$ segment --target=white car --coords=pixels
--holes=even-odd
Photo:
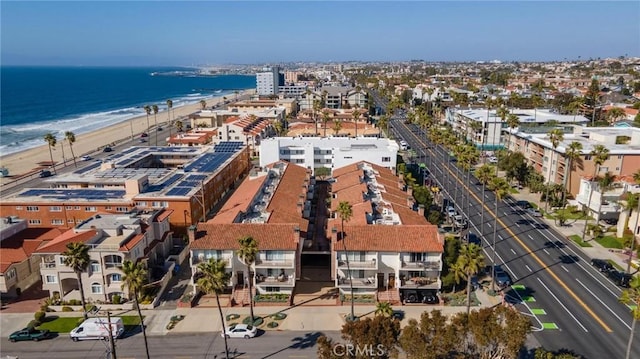
[[[489,157],[488,161],[491,163],[498,163],[498,158],[494,156],[493,157]]]
[[[243,338],[247,339],[255,337],[257,333],[257,328],[250,325],[244,324],[236,324],[228,327],[224,333],[221,333],[221,336],[229,338]]]
[[[92,157],[87,155],[83,156],[80,158],[84,161],[88,161],[92,159]]]
[[[457,212],[453,206],[448,206],[446,209],[447,216],[452,217],[454,217],[457,213]]]

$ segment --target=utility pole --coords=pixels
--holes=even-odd
[[[108,327],[108,331],[109,341],[110,347],[111,359],[117,359],[115,344],[115,343],[112,330],[111,319],[111,313],[110,311],[106,311],[107,315]]]
[[[198,203],[202,206],[202,223],[206,222],[206,214],[205,195],[205,187],[204,180],[202,180],[201,183],[201,195],[199,199],[196,193],[194,197]]]

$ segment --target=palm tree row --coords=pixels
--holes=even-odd
[[[50,155],[51,164],[53,169],[54,173],[57,173],[53,157],[52,151],[58,143],[56,136],[50,132],[45,134],[43,138],[45,142],[47,142]],[[76,158],[75,154],[73,150],[73,144],[77,141],[74,133],[70,131],[66,131],[64,134],[64,139],[68,142],[71,152],[73,161],[75,167],[77,167]],[[64,156],[64,143],[62,142],[59,144],[61,145],[63,160],[63,166],[67,165],[66,164],[66,160]]]

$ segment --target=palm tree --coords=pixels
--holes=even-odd
[[[500,138],[501,136],[502,124],[505,123],[507,118],[510,113],[508,109],[503,105],[496,110],[496,115],[500,118],[500,122],[495,126],[494,131],[494,143],[497,141],[497,144],[499,146],[501,142]],[[496,129],[498,133],[497,135],[497,139],[496,138],[496,133],[495,135]],[[496,165],[496,170],[498,169]],[[495,147],[498,148],[497,146]],[[497,176],[497,171],[496,174]]]
[[[390,303],[388,302],[377,302],[376,304],[375,315],[379,315],[387,317],[393,315],[393,309]]]
[[[142,262],[133,262],[129,260],[125,260],[121,269],[124,275],[122,278],[122,282],[121,289],[127,288],[129,293],[129,298],[133,293],[133,298],[135,301],[135,306],[137,310],[140,322],[140,325],[143,335],[147,359],[150,359],[149,349],[144,322],[139,303],[141,292],[148,280],[148,272],[145,266]]]
[[[626,220],[625,231],[629,226],[631,217],[634,209],[638,209],[640,212],[640,193],[635,193],[627,192],[627,196],[626,201],[624,208],[628,211],[628,216]],[[633,253],[635,245],[635,231],[633,231],[634,234],[631,239],[628,262],[627,267],[627,272],[630,273],[631,269],[631,262],[633,257]],[[636,225],[637,228],[637,222]]]
[[[205,293],[210,294],[215,293],[223,334],[226,328],[223,314],[219,299],[219,295],[225,290],[229,283],[230,279],[230,274],[225,271],[226,263],[224,260],[211,258],[206,262],[202,262],[197,265],[198,273],[200,276],[196,283],[197,287]],[[224,339],[226,358],[229,359],[229,352],[227,340],[227,336],[225,334]]]
[[[205,110],[206,108],[207,103],[205,103],[207,102],[203,99],[199,101],[201,108],[201,110]]]
[[[169,100],[166,100],[168,116],[168,120],[169,132],[169,137],[171,137],[171,129],[172,125],[171,120],[171,110],[173,106],[173,102],[171,99],[167,99]]]
[[[471,300],[471,277],[479,272],[484,266],[484,258],[481,253],[482,249],[481,247],[473,243],[469,244],[462,244],[457,261],[459,269],[463,271],[467,284],[467,288],[466,292],[467,296],[467,316],[470,312]]]
[[[253,266],[257,258],[259,250],[257,241],[253,237],[249,236],[246,236],[239,239],[238,240],[240,247],[237,251],[237,255],[243,263],[247,266],[248,270],[248,283],[249,293],[250,313],[251,323],[255,322],[254,321],[253,302],[252,285],[253,279],[251,267]]]
[[[560,142],[564,140],[564,136],[563,132],[559,129],[553,129],[546,135],[548,136],[553,148],[553,151],[551,155],[550,167],[553,172],[553,158],[557,148]],[[545,202],[545,212],[547,211],[549,202],[550,202],[549,193],[551,187],[548,183],[555,183],[555,178],[552,178],[550,173],[548,182],[547,187]]]
[[[567,162],[565,171],[564,182],[564,188],[568,188],[566,187],[569,186],[568,191],[570,193],[570,189],[571,184],[570,177],[573,171],[573,167],[578,159],[581,157],[582,145],[580,142],[572,141],[569,145],[565,150],[565,157]],[[562,202],[564,207],[566,207],[566,200],[565,196],[567,191],[563,192],[563,198]]]
[[[154,120],[156,129],[155,136],[155,144],[157,147],[158,143],[158,133],[157,129],[158,127],[157,118],[157,114],[159,111],[159,107],[156,105],[152,105],[152,109],[154,114]]]
[[[55,173],[56,173],[55,162],[54,164],[52,153],[52,148],[54,148],[57,142],[55,135],[51,133],[47,133],[44,137],[44,139],[48,144],[48,146],[50,154],[51,164]]]
[[[65,134],[65,139],[68,141],[73,160],[75,168],[76,167],[77,167],[76,161],[76,157],[73,150],[73,142],[74,144],[76,140],[75,135],[74,133],[70,131],[66,131]]]
[[[476,178],[481,182],[482,186],[481,194],[482,192],[481,200],[482,204],[481,205],[481,219],[480,223],[481,227],[484,226],[484,219],[485,199],[485,195],[484,195],[486,187],[495,176],[495,171],[492,165],[485,164],[478,168],[475,174]]]
[[[318,134],[318,120],[317,116],[320,112],[322,109],[322,105],[321,101],[317,99],[313,101],[313,105],[312,112],[315,125],[315,136],[319,135]]]
[[[149,105],[145,105],[144,108],[144,109],[146,113],[147,129],[146,131],[148,132],[150,127],[149,120],[149,116],[151,113],[151,107]]]
[[[628,343],[625,358],[630,359],[631,351],[635,330],[636,323],[640,318],[640,276],[635,276],[630,283],[630,288],[623,291],[619,299],[620,302],[629,306],[633,308],[631,311],[633,319]]]
[[[90,261],[90,257],[89,253],[90,247],[80,242],[67,243],[66,250],[61,254],[64,258],[64,264],[73,270],[76,274],[81,300],[83,311],[83,316],[85,320],[88,319],[86,308],[86,303],[82,281],[82,274],[89,267]]]
[[[328,121],[330,120],[330,116],[329,111],[325,109],[325,110],[322,111],[322,119],[324,130],[324,137],[326,137],[327,125]]]
[[[624,109],[618,107],[614,107],[607,111],[607,118],[610,124],[612,124],[616,122],[621,119],[624,119],[626,116]]]
[[[510,128],[509,136],[508,145],[509,150],[511,146],[511,140],[512,136],[511,131],[513,131],[517,126],[518,128],[520,124],[519,117],[513,113],[509,113],[506,119],[507,126]]]
[[[184,125],[182,121],[179,120],[174,122],[174,126],[176,127],[178,132],[182,132],[183,130]]]
[[[498,211],[498,205],[501,200],[506,196],[510,187],[506,180],[500,177],[494,177],[489,184],[490,189],[494,191],[495,201],[494,224],[493,232],[492,249],[493,253],[492,256],[492,278],[495,278],[496,252],[495,249],[495,245],[497,233],[497,220],[499,212]],[[495,290],[495,280],[492,280],[492,289]]]
[[[351,303],[351,313],[350,320],[355,320],[354,305],[354,294],[353,287],[352,274],[350,269],[350,265],[349,258],[345,241],[346,235],[344,231],[344,221],[348,222],[353,216],[352,206],[349,202],[345,201],[340,201],[338,205],[337,212],[341,220],[341,232],[340,239],[343,245],[343,249],[345,253],[345,258],[347,266],[349,281],[350,285]]]
[[[361,115],[360,111],[358,110],[359,106],[356,104],[355,108],[353,111],[352,115],[354,120],[355,128],[355,137],[359,136],[358,135],[358,121]]]
[[[596,145],[590,153],[590,155],[593,159],[594,165],[594,171],[592,177],[590,181],[591,182],[588,200],[587,205],[587,214],[590,210],[591,201],[596,180],[597,180],[597,174],[599,173],[601,165],[605,163],[608,159],[609,155],[609,150],[602,145]],[[589,220],[589,216],[587,216],[582,236],[583,242],[585,237],[588,225]]]
[[[334,123],[333,127],[334,135],[336,135],[337,136],[342,128],[342,121],[338,120],[337,119]]]

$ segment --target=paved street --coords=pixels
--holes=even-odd
[[[472,232],[479,233],[489,264],[494,257],[492,247],[493,233],[496,228],[495,261],[510,273],[515,285],[505,290],[505,297],[523,312],[531,316],[536,337],[542,345],[549,349],[569,348],[590,358],[606,357],[623,358],[631,323],[629,308],[617,301],[621,290],[590,265],[588,257],[576,246],[542,220],[532,217],[515,206],[514,199],[499,202],[497,228],[494,223],[495,198],[492,192],[487,190],[482,195],[482,187],[474,176],[467,182],[467,176],[454,162],[444,161],[449,158],[442,147],[429,143],[424,134],[417,126],[396,119],[391,121],[391,126],[417,153],[417,162],[425,163],[431,171],[431,176],[439,182],[446,198],[457,198],[456,209],[468,218]],[[480,198],[485,195],[484,221],[481,220],[483,210]],[[635,346],[633,357],[640,357],[640,346]]]

